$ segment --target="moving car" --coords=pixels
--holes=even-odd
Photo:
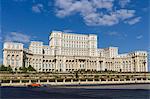
[[[28,87],[41,87],[41,84],[31,83],[33,84],[29,84]]]

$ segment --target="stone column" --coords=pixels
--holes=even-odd
[[[104,59],[102,63],[101,64],[102,69],[101,67],[102,71],[104,71],[106,67],[106,66]]]
[[[130,80],[131,81],[132,81],[131,77]]]
[[[49,80],[47,78],[47,83],[49,83]]]
[[[65,83],[65,79],[63,79],[63,83]]]
[[[124,82],[126,82],[126,79],[124,79]]]
[[[55,83],[57,83],[57,79],[55,79]]]
[[[146,56],[145,61],[147,63],[144,63],[144,71],[147,72],[148,72],[148,60]]]
[[[97,69],[95,70],[100,71],[100,64],[97,58],[96,63]]]
[[[81,82],[79,78],[78,82],[80,83]]]
[[[135,78],[135,82],[137,82],[137,78]]]
[[[38,80],[38,83],[40,83],[40,80]]]
[[[86,82],[88,82],[88,79],[86,79]]]
[[[98,80],[101,82],[101,79]]]
[[[10,84],[12,84],[12,80],[10,80]]]
[[[85,60],[85,69],[87,72],[87,60]]]
[[[95,82],[95,79],[93,79],[93,82]]]
[[[79,60],[77,60],[77,70],[79,70],[80,69],[79,64]]]
[[[58,69],[58,64],[57,57],[56,55],[54,64],[55,68],[55,71],[59,70]]]
[[[30,83],[32,83],[30,79],[29,82]]]
[[[106,79],[106,82],[108,82],[108,79]]]
[[[64,60],[62,60],[63,62],[62,63],[63,67],[62,71],[65,72],[66,70],[66,58],[65,57],[61,58]]]
[[[111,80],[114,82],[114,79]]]

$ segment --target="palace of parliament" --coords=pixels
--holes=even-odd
[[[91,71],[108,71],[129,72],[147,72],[148,70],[148,53],[145,51],[136,51],[127,53],[119,54],[118,51],[118,47],[98,48],[97,45],[97,35],[93,34],[84,35],[86,34],[65,33],[60,31],[52,31],[49,37],[49,45],[43,45],[43,42],[35,41],[31,41],[29,48],[24,48],[22,43],[10,42],[6,42],[4,43],[3,52],[3,63],[6,67],[10,65],[13,69],[13,70],[18,69],[23,66],[27,67],[30,65],[35,68],[37,72],[56,72],[54,71],[63,72],[67,72],[80,70]]]

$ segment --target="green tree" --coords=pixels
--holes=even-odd
[[[20,67],[19,70],[23,72],[27,72],[27,68],[24,66],[22,67]]]
[[[0,66],[0,71],[7,71],[7,67],[6,67],[3,65]]]
[[[13,71],[10,65],[7,67],[3,65],[0,66],[0,71],[5,71],[12,72]]]
[[[19,69],[15,68],[15,72],[16,71]]]
[[[30,64],[29,67],[26,69],[29,71],[36,71]]]
[[[27,69],[24,65],[22,69],[23,72],[27,72]]]
[[[12,72],[13,71],[10,65],[7,67],[7,71]]]

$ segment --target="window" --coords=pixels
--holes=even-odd
[[[19,55],[17,55],[16,58],[17,62],[19,59]]]
[[[7,60],[10,60],[10,55],[7,55]]]
[[[47,64],[45,64],[46,69],[47,68]]]
[[[12,55],[11,60],[11,64],[14,65],[14,55]]]
[[[10,55],[8,55],[7,58],[7,65],[10,65]]]
[[[16,58],[16,66],[19,66],[19,55],[17,55]]]

